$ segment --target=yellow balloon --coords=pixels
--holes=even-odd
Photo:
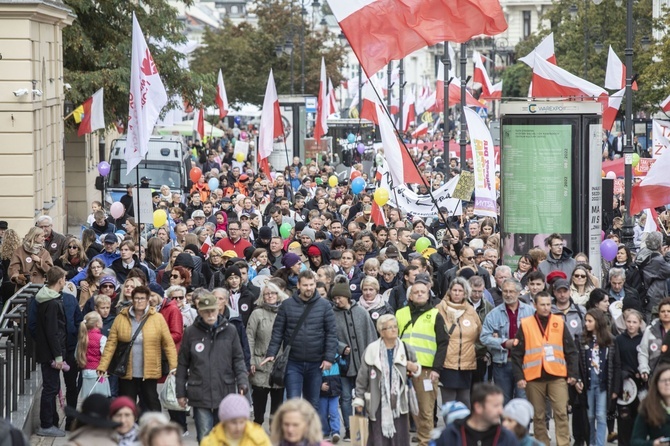
[[[383,206],[388,202],[389,198],[389,191],[385,188],[379,188],[375,191],[374,195],[374,199],[375,201],[379,206]]]
[[[337,176],[333,175],[331,176],[330,176],[328,180],[328,184],[332,187],[336,187],[339,183],[339,180]]]
[[[160,209],[157,210],[153,212],[153,223],[154,227],[158,228],[161,227],[165,225],[167,221],[167,215],[165,211]]]
[[[235,157],[238,162],[244,162],[245,158],[245,156],[242,152],[238,152]]]

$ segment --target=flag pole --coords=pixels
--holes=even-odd
[[[137,193],[136,191],[137,197],[137,209],[135,210],[137,226],[138,240],[138,245],[141,239],[142,233],[141,227],[140,206],[140,195],[139,191],[140,187],[139,164],[135,167],[136,173],[136,185]],[[139,251],[142,248],[138,246],[138,258],[140,258]]]

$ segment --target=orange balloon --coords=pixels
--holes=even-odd
[[[352,180],[361,176],[362,175],[360,171],[354,170],[353,170],[351,174],[351,178]]]

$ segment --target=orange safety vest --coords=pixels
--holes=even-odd
[[[552,314],[549,318],[546,331],[543,330],[538,319],[535,315],[522,319],[521,324],[525,341],[525,353],[523,363],[523,367],[524,377],[527,382],[541,377],[543,368],[548,374],[559,377],[567,377],[567,369],[563,347],[564,321],[560,316]]]

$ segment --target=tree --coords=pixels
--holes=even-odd
[[[186,41],[175,9],[168,5],[167,0],[143,0],[140,7],[137,3],[125,0],[63,0],[77,17],[73,24],[63,30],[63,52],[65,81],[73,87],[65,95],[76,105],[80,104],[100,88],[104,86],[105,116],[106,121],[109,125],[120,120],[125,124],[127,120],[132,42],[132,12],[136,14],[169,96],[178,94],[192,100],[199,78],[178,65],[184,56],[173,47]],[[74,125],[73,120],[68,120],[67,125]],[[193,0],[183,0],[187,4],[191,4]]]
[[[195,51],[191,66],[193,71],[204,76],[222,69],[228,97],[230,103],[243,103],[262,104],[269,72],[272,67],[278,94],[288,94],[290,90],[290,58],[285,53],[277,57],[276,50],[278,46],[284,47],[287,40],[293,43],[293,66],[294,91],[299,94],[301,82],[301,53],[300,36],[304,25],[305,69],[305,94],[318,95],[321,57],[325,58],[328,73],[334,85],[338,85],[341,79],[340,70],[343,64],[344,49],[336,43],[333,35],[326,30],[319,30],[312,27],[307,19],[300,14],[300,9],[287,0],[258,0],[256,12],[258,19],[257,26],[244,22],[236,26],[227,20],[220,29],[211,29],[206,31],[203,39],[204,45]],[[213,89],[210,96],[205,90],[204,104],[213,104]]]
[[[610,45],[625,64],[624,51],[626,44],[626,15],[625,0],[623,7],[617,7],[614,0],[604,0],[600,5],[596,5],[590,0],[580,0],[566,1],[556,1],[542,19],[550,23],[549,28],[542,28],[534,35],[516,46],[516,55],[525,56],[550,32],[554,33],[556,59],[559,67],[600,86],[604,85],[608,51]],[[638,84],[640,89],[634,96],[634,110],[648,109],[656,83],[650,82],[651,77],[646,73],[650,67],[653,52],[642,48],[641,41],[644,36],[651,37],[652,0],[642,0],[634,2],[634,20],[635,24],[633,72],[639,74]],[[505,93],[518,92],[525,96],[533,72],[524,64],[524,68],[507,69],[503,75]],[[572,18],[570,12],[571,7],[577,7],[577,17]],[[602,43],[602,51],[598,53],[595,47],[596,42]]]

